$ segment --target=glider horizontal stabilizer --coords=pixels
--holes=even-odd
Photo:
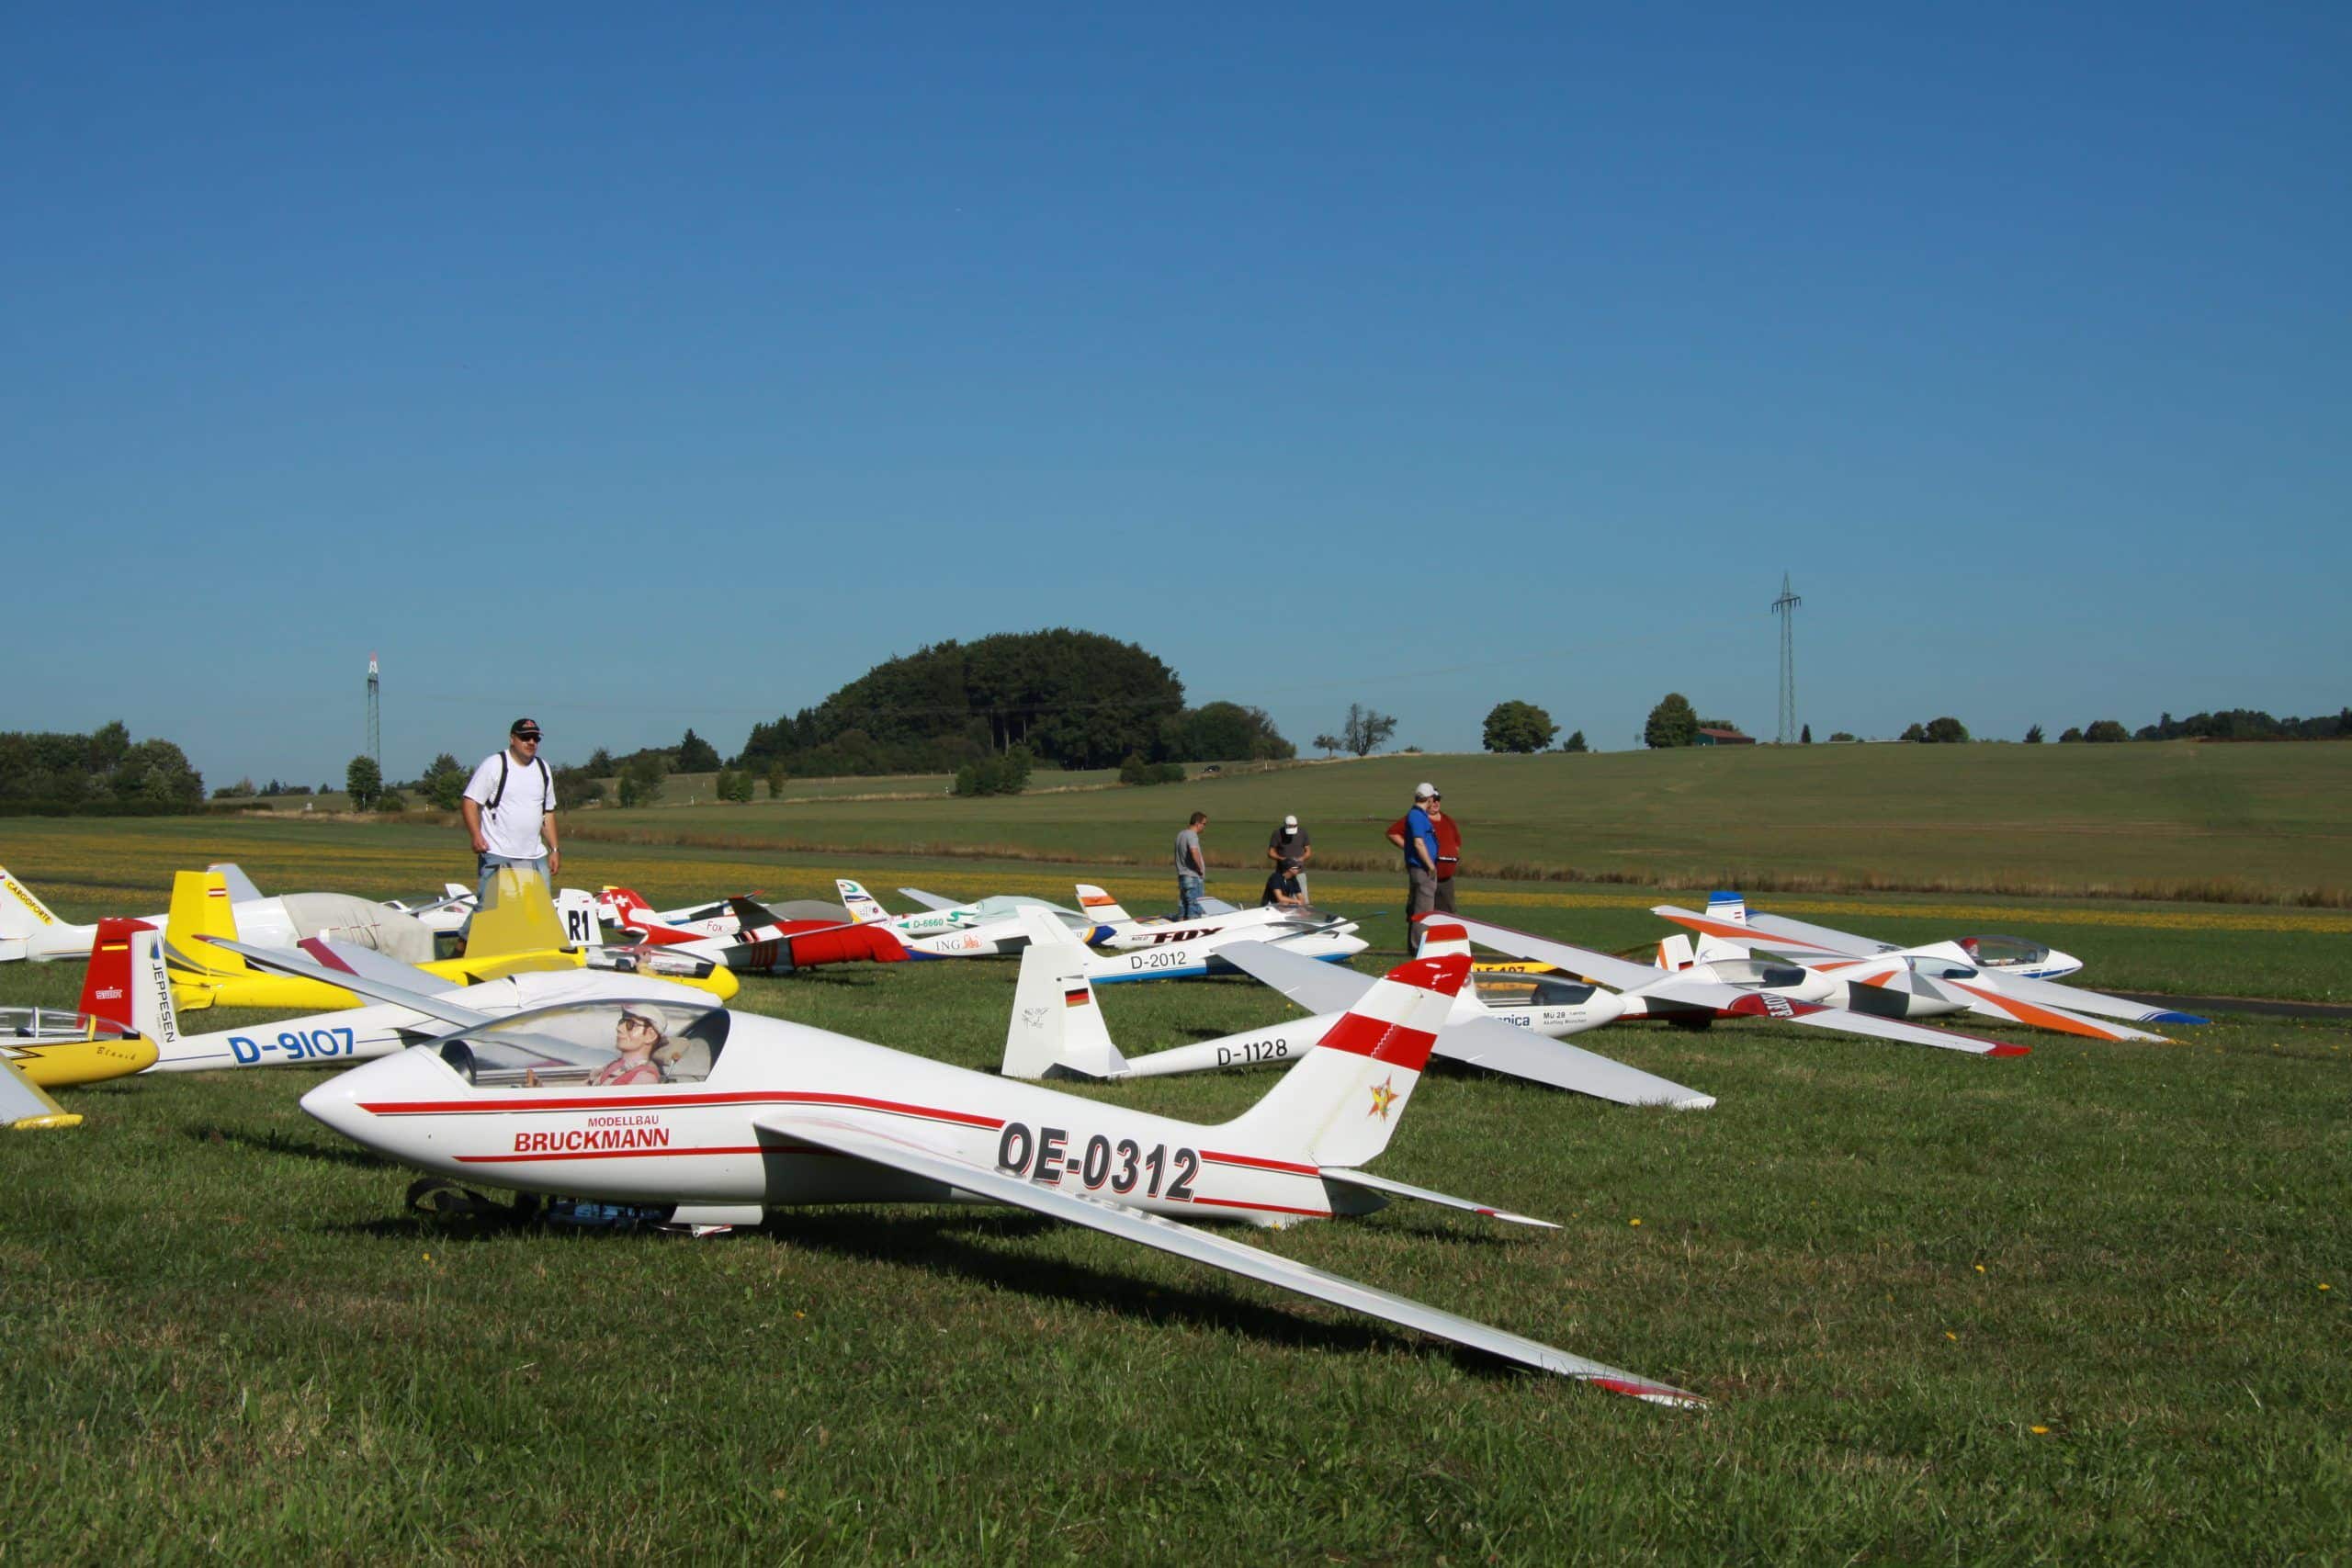
[[[1500,1221],[1547,1229],[1561,1229],[1557,1224],[1373,1175],[1352,1168],[1324,1167],[1319,1168],[1322,1179],[1384,1194],[1404,1197],[1442,1206],[1454,1208]]]
[[[762,1129],[970,1193],[977,1197],[1047,1215],[1432,1335],[1498,1357],[1656,1403],[1696,1407],[1705,1403],[1695,1394],[1288,1259],[1275,1254],[1123,1205],[1073,1194],[979,1167],[950,1155],[830,1118],[778,1111],[762,1115],[757,1123]]]
[[[402,1006],[461,1030],[484,1028],[498,1021],[494,1017],[409,987],[389,984],[378,976],[351,968],[335,968],[293,950],[264,948],[215,937],[203,939],[237,953],[253,964],[335,986],[379,1001]]]

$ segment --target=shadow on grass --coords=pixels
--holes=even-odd
[[[368,1170],[392,1170],[401,1168],[394,1161],[359,1149],[319,1143],[278,1133],[256,1134],[214,1124],[198,1124],[184,1129],[184,1136],[199,1143],[223,1142],[268,1155],[287,1156]]]
[[[1258,1303],[1219,1291],[1156,1286],[1123,1274],[975,1244],[974,1235],[1024,1239],[1057,1226],[1050,1219],[1029,1215],[895,1217],[877,1224],[871,1214],[806,1215],[772,1216],[763,1232],[774,1240],[840,1257],[891,1265],[981,1283],[1024,1297],[1080,1303],[1141,1322],[1172,1321],[1205,1327],[1230,1327],[1268,1344],[1358,1354],[1412,1337],[1406,1330],[1360,1321],[1320,1322],[1300,1315],[1297,1308]],[[1485,1376],[1506,1376],[1526,1370],[1450,1344],[1445,1348],[1463,1370]]]

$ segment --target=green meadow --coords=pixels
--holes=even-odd
[[[792,800],[701,808],[582,812],[576,831],[651,843],[958,853],[1156,867],[1168,860],[1166,841],[1193,808],[1210,812],[1212,863],[1238,868],[1260,863],[1266,831],[1291,812],[1314,830],[1318,868],[1386,869],[1393,859],[1383,836],[1423,777],[1438,783],[1462,825],[1470,870],[1509,877],[1782,890],[1907,889],[2352,904],[2352,831],[2338,806],[2352,794],[2352,745],[2204,745],[2179,743],[2119,745],[1815,745],[1577,755],[1398,757],[1320,763],[1140,789],[1114,787],[992,799]]]
[[[34,1562],[135,1557],[665,1560],[1552,1561],[2343,1561],[2352,1532],[2351,1031],[2341,1021],[2227,1017],[2158,1046],[2017,1033],[2031,1055],[1996,1060],[1740,1025],[1607,1030],[1579,1041],[1719,1096],[1708,1112],[1634,1111],[1442,1068],[1421,1083],[1380,1171],[1562,1223],[1539,1233],[1420,1207],[1246,1236],[1251,1243],[1703,1393],[1705,1412],[1647,1407],[1034,1218],[978,1208],[808,1211],[707,1240],[423,1219],[402,1205],[411,1176],[309,1122],[294,1101],[322,1075],[300,1068],[134,1080],[61,1092],[88,1121],[74,1133],[0,1136],[2,1555]],[[1166,908],[1163,842],[1186,810],[1208,809],[1227,895],[1255,889],[1245,865],[1285,808],[1317,831],[1319,901],[1364,919],[1378,948],[1401,943],[1379,829],[1425,773],[1445,787],[1476,865],[1464,908],[1590,945],[1635,951],[1664,929],[1646,908],[1723,880],[1776,890],[1765,906],[1902,940],[2011,930],[2067,947],[2101,987],[2348,1001],[2340,747],[1818,748],[1652,758],[1389,759],[1159,788],[967,802],[924,799],[581,813],[568,824],[567,883],[628,882],[661,902],[738,890],[818,897],[836,874],[959,895],[1103,882],[1139,912]],[[161,908],[174,867],[234,858],[268,890],[421,891],[469,868],[445,825],[229,819],[0,823],[0,861],[72,918]],[[748,980],[738,1004],[987,1070],[1001,1053],[1013,966],[933,963]],[[1122,1048],[1137,1053],[1268,1021],[1284,1004],[1242,980],[1116,987],[1102,1006]],[[1239,1076],[1080,1089],[1209,1122],[1238,1113],[1269,1081]],[[70,1003],[79,966],[3,965],[0,1002]]]

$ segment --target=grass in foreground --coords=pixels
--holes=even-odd
[[[2352,1534],[2352,1367],[2345,1313],[2352,1155],[2342,1134],[2350,1032],[2328,1025],[2217,1026],[2172,1047],[2116,1047],[2034,1036],[2035,1055],[2007,1062],[1735,1029],[1601,1032],[1584,1041],[1720,1095],[1709,1113],[1632,1112],[1480,1077],[1432,1076],[1380,1169],[1565,1222],[1562,1234],[1504,1233],[1424,1209],[1250,1237],[1265,1247],[1707,1393],[1712,1411],[1678,1415],[1536,1376],[1094,1236],[980,1208],[805,1213],[723,1241],[437,1227],[401,1213],[409,1177],[307,1122],[293,1103],[317,1075],[290,1069],[106,1086],[74,1096],[87,1129],[0,1139],[0,1321],[13,1349],[0,1378],[10,1545],[29,1560],[138,1555],[489,1557],[1101,1556],[1155,1561],[1612,1558],[2329,1559]],[[743,1004],[981,1067],[1001,1050],[1011,967],[934,964],[748,983]],[[1281,1006],[1246,984],[1216,982],[1106,991],[1113,1030],[1134,1051],[1261,1022]],[[1090,1091],[1206,1121],[1238,1111],[1271,1080],[1237,1077]],[[0,1000],[68,1000],[77,970],[8,966]],[[1589,923],[1638,911],[1530,907],[1511,919],[1593,941]]]

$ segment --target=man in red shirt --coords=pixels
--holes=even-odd
[[[1434,912],[1456,913],[1454,882],[1460,857],[1460,831],[1455,820],[1442,808],[1442,794],[1432,793],[1426,810],[1437,838],[1438,847],[1437,884],[1433,906]]]

